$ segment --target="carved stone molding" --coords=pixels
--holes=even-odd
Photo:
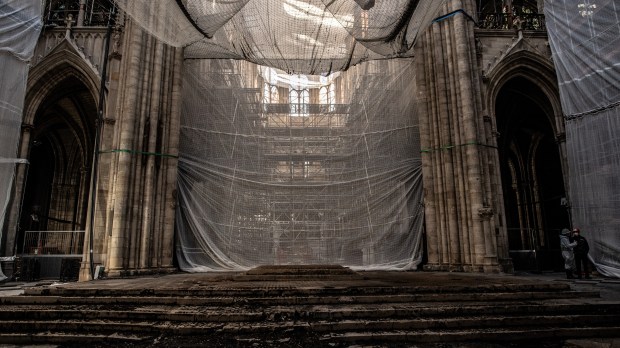
[[[488,207],[484,207],[484,208],[479,209],[478,214],[481,218],[486,219],[490,219],[494,216],[494,212],[492,208]]]
[[[562,143],[566,142],[566,134],[565,132],[561,132],[561,133],[556,134],[556,143]]]

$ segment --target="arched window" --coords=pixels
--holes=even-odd
[[[361,22],[362,38],[366,38],[367,36],[369,25],[369,20],[368,11],[362,11],[361,16]]]
[[[330,103],[329,96],[329,90],[327,86],[322,86],[319,91],[319,103],[322,105],[327,105]]]
[[[279,101],[279,94],[277,86],[268,84],[269,83],[265,83],[263,89],[263,103],[266,104],[278,103]]]
[[[266,104],[270,103],[271,98],[270,97],[270,88],[269,84],[265,83],[263,89],[263,103]]]
[[[329,108],[330,111],[334,111],[335,110],[336,98],[335,83],[334,85],[333,83],[329,85],[329,93],[328,100],[330,105]]]
[[[327,86],[322,86],[319,91],[319,102],[321,105],[325,105],[328,107],[321,110],[325,110],[334,111],[335,109],[335,84],[331,84]]]
[[[291,89],[289,91],[289,99],[291,107],[291,115],[298,116],[307,116],[309,113],[309,100],[310,98],[308,89],[299,90]]]

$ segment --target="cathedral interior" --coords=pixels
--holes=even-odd
[[[620,15],[615,1],[455,0],[434,1],[316,0],[162,1],[134,0],[9,0],[0,4],[0,28],[2,83],[0,118],[0,205],[0,277],[29,273],[32,278],[58,277],[68,272],[72,279],[91,280],[99,270],[110,277],[143,274],[245,270],[262,265],[337,264],[360,270],[423,270],[502,273],[563,270],[559,239],[561,229],[579,227],[591,245],[590,258],[598,273],[620,278],[620,180],[620,72]]]

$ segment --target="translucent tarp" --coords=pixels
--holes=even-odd
[[[118,4],[139,23],[162,41],[175,46],[185,46],[186,58],[224,58],[241,59],[280,69],[290,73],[320,74],[343,70],[364,60],[398,57],[409,57],[413,55],[413,45],[419,32],[425,28],[435,16],[443,1],[432,0],[194,0],[117,0]]]
[[[591,248],[590,255],[600,273],[620,278],[620,41],[620,4],[615,0],[575,0],[557,1],[547,0],[544,7],[548,31],[559,83],[563,111],[566,119],[566,140],[569,168],[570,197],[573,222],[581,231],[581,235],[588,239]]]
[[[265,264],[338,264],[367,269],[407,269],[415,267],[421,261],[422,193],[417,118],[414,111],[414,70],[411,58],[418,33],[428,26],[444,1],[420,0],[180,0],[118,0],[118,5],[151,34],[168,44],[185,48],[182,125],[180,151],[177,227],[177,258],[182,269],[190,271],[239,270]]]
[[[183,100],[179,166],[177,226],[177,256],[181,268],[188,271],[240,270],[267,264],[341,264],[357,269],[412,269],[421,262],[423,220],[421,166],[418,121],[414,108],[415,84],[413,59],[365,62],[344,72],[327,76],[289,75],[283,72],[242,61],[224,60],[188,60],[184,64]]]
[[[28,68],[28,62],[32,55],[41,29],[41,0],[0,0],[0,242],[2,238],[3,225],[8,205],[10,199],[16,163],[24,161],[16,158],[19,138],[21,133],[22,116]],[[0,281],[6,278],[0,268]]]

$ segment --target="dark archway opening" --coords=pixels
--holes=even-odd
[[[518,77],[510,80],[503,86],[497,96],[495,113],[497,118],[498,139],[509,246],[511,256],[516,270],[532,270],[541,271],[563,269],[559,248],[559,231],[570,226],[570,216],[565,204],[566,196],[559,149],[551,122],[554,116],[550,102],[541,89],[526,78]]]
[[[60,236],[60,234],[34,234],[39,231],[81,231],[85,229],[89,191],[88,187],[95,128],[96,104],[91,94],[85,85],[71,73],[67,73],[66,78],[61,81],[51,90],[38,109],[34,119],[31,140],[29,147],[29,161],[20,219],[20,228],[17,238],[17,251],[21,254],[45,253],[50,254],[81,253],[83,237],[76,239],[75,234],[67,234],[72,240],[64,241],[56,240],[52,243],[47,243],[41,236]],[[70,247],[61,250],[61,243],[70,242]],[[31,240],[36,235],[39,239],[36,243]]]

